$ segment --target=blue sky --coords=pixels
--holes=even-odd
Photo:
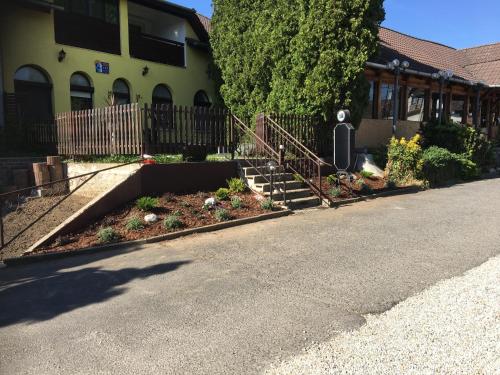
[[[457,48],[464,48],[484,44],[500,42],[500,0],[385,0],[386,19],[383,25],[392,29],[421,38],[431,40]],[[192,8],[205,15],[210,16],[212,12],[210,0],[170,0],[176,3]]]

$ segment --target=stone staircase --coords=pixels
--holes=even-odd
[[[274,180],[273,184],[274,188],[273,195],[273,199],[276,203],[284,205],[290,209],[295,210],[309,208],[319,206],[321,203],[320,199],[312,193],[310,189],[301,181],[297,181],[291,173],[274,174]],[[269,182],[270,176],[267,167],[258,167],[257,169],[253,167],[241,167],[242,174],[250,188],[266,197],[270,197],[270,191],[271,187]],[[286,186],[286,204],[283,202],[284,198],[284,192]]]

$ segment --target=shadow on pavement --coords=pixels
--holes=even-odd
[[[66,271],[59,271],[63,268],[77,267],[79,263],[74,260],[43,265],[39,264],[14,269],[8,280],[4,280],[8,269],[4,270],[0,284],[0,327],[23,322],[33,322],[49,320],[57,316],[85,306],[104,301],[122,294],[127,290],[122,286],[136,279],[144,279],[156,275],[164,274],[175,270],[183,265],[190,263],[189,261],[183,261],[159,264],[143,268],[127,268],[116,270],[107,270],[100,267],[90,267]]]

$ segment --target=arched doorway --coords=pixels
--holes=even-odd
[[[93,109],[93,92],[94,90],[88,78],[84,74],[80,73],[74,73],[71,77],[70,82],[71,104],[71,111]]]
[[[165,105],[171,105],[173,102],[172,96],[170,91],[166,85],[160,84],[154,88],[152,98],[152,102],[153,106],[160,105],[160,106]]]
[[[194,106],[197,107],[210,107],[211,105],[211,103],[208,96],[205,91],[201,90],[195,94],[194,101]]]
[[[113,94],[115,98],[115,104],[120,105],[126,104],[130,104],[130,89],[127,83],[124,79],[117,79],[114,81],[113,88]]]
[[[52,121],[53,117],[52,100],[52,85],[46,74],[36,67],[30,66],[24,66],[17,70],[14,76],[14,83],[19,120],[24,123],[45,122]]]

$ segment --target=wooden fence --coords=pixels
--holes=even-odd
[[[53,154],[57,152],[57,130],[54,121],[38,121],[29,123],[7,123],[4,127],[0,127],[0,156],[42,154]]]
[[[56,116],[58,140],[58,150],[60,155],[114,155],[118,154],[139,155],[143,153],[143,138],[141,108],[136,104],[132,104],[61,113]]]

